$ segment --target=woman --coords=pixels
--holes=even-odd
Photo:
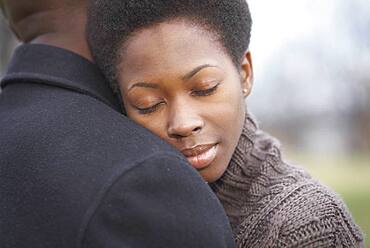
[[[168,0],[144,1],[119,0],[109,1],[97,0],[91,5],[88,26],[88,39],[93,53],[99,65],[112,84],[112,88],[121,96],[125,112],[131,119],[147,128],[182,152],[190,163],[211,186],[223,205],[229,218],[239,247],[362,247],[362,236],[343,203],[334,193],[317,183],[305,172],[287,164],[282,160],[279,148],[273,140],[265,135],[246,111],[245,98],[250,94],[253,80],[253,71],[251,55],[248,49],[250,37],[251,19],[247,3],[243,0]]]

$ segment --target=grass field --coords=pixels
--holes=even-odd
[[[370,248],[370,176],[370,155],[361,155],[350,157],[319,157],[314,155],[310,156],[306,155],[299,155],[295,153],[289,153],[288,160],[293,161],[304,166],[314,177],[318,179],[324,184],[332,188],[343,198],[351,212],[356,222],[361,228],[365,235],[365,247]]]

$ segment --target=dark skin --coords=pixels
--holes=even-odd
[[[87,18],[87,2],[84,0],[34,0],[2,0],[5,14],[7,17],[9,25],[13,32],[21,42],[30,43],[42,44],[54,46],[74,52],[87,59],[93,61],[92,56],[89,50],[85,37],[85,26]]]
[[[121,62],[118,67],[118,81],[128,116],[136,122],[145,127],[181,151],[207,182],[213,182],[220,178],[226,169],[240,137],[243,125],[245,113],[245,104],[244,100],[250,93],[253,80],[252,62],[250,53],[246,50],[240,66],[235,65],[211,32],[185,21],[176,20],[160,24],[134,33],[124,45],[121,52]]]

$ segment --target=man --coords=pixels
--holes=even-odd
[[[2,248],[115,247],[233,247],[234,243],[229,224],[220,204],[209,188],[178,153],[144,129],[135,125],[119,113],[119,105],[104,79],[94,64],[85,40],[86,2],[74,0],[4,0],[2,4],[11,28],[19,39],[27,44],[20,46],[15,53],[5,76],[1,82],[2,91],[0,99],[0,243]]]

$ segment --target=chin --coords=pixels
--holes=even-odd
[[[210,166],[206,168],[203,170],[199,171],[200,174],[205,181],[209,183],[212,183],[216,181],[220,178],[221,178],[225,171],[226,171],[227,165],[224,169],[212,168],[213,167],[211,164]]]

